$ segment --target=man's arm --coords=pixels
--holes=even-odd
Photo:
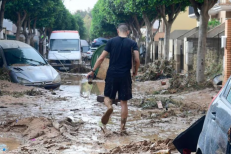
[[[94,72],[92,72],[95,71],[102,63],[107,55],[108,55],[108,52],[104,50],[100,56],[97,60],[94,66],[93,70],[93,71],[92,71],[88,73],[87,77],[92,76],[94,76]]]
[[[138,70],[140,66],[140,65],[139,51],[138,50],[134,50],[135,66],[135,72],[133,72],[133,76],[137,76]]]

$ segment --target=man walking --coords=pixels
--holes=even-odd
[[[124,132],[128,114],[128,110],[127,101],[132,98],[132,84],[131,75],[130,71],[132,67],[132,54],[134,55],[135,63],[135,67],[132,76],[135,77],[137,73],[140,63],[138,50],[137,43],[132,40],[128,38],[129,32],[128,28],[126,24],[120,24],[117,29],[118,36],[109,40],[103,52],[95,64],[93,70],[89,73],[87,77],[93,76],[95,71],[101,64],[106,56],[110,53],[110,62],[105,82],[105,89],[104,93],[105,97],[104,102],[108,109],[100,121],[105,125],[107,124],[111,115],[113,111],[112,102],[115,98],[118,91],[118,98],[121,103],[121,132]]]

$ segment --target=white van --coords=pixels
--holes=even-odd
[[[80,42],[80,36],[78,32],[79,31],[71,31],[65,30],[63,31],[53,31],[50,37],[49,47],[48,60],[50,64],[51,65],[57,69],[63,71],[67,71],[76,67],[80,64],[82,63],[81,49]]]

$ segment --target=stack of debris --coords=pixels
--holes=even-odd
[[[151,63],[146,66],[141,70],[143,73],[142,75],[138,77],[138,80],[141,81],[146,81],[162,79],[167,78],[171,78],[175,71],[174,68],[174,61],[161,60],[157,60],[153,63]]]
[[[196,78],[196,72],[194,71],[192,71],[184,75],[182,74],[173,74],[173,75],[169,82],[170,84],[170,86],[168,90],[169,93],[174,93],[178,92],[192,89],[193,90],[199,90],[205,88],[205,87],[212,88],[214,87],[213,84],[212,80],[210,79],[207,80],[202,83],[197,83]]]

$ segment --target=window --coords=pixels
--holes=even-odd
[[[229,84],[227,86],[223,95],[226,99],[230,91],[231,87],[231,81],[229,81]]]
[[[90,50],[89,46],[83,46],[82,48],[84,53],[88,52]]]
[[[38,53],[35,49],[31,48],[17,48],[13,49],[4,49],[4,55],[8,66],[20,65],[25,66],[25,65],[34,66],[43,65],[47,65],[47,63]]]
[[[231,87],[231,81],[229,81],[229,85],[228,83],[226,90],[225,88],[225,91],[223,95],[227,100],[230,104],[231,102],[231,89],[230,91]]]
[[[102,42],[106,44],[108,41],[109,40],[102,40]]]
[[[51,39],[50,41],[50,45],[51,51],[79,51],[79,40],[77,39]]]

